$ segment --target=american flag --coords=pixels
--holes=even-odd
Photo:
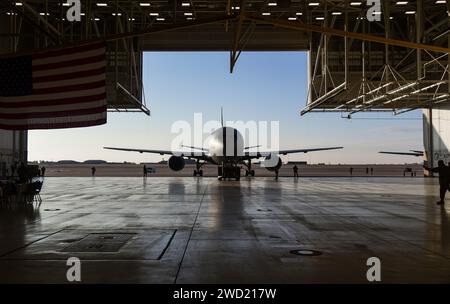
[[[105,46],[104,41],[77,46],[45,51],[27,56],[19,56],[0,59],[0,129],[16,130],[37,129],[48,129],[82,127],[97,125],[106,123]]]

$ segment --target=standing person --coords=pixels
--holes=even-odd
[[[371,175],[373,175],[373,171],[374,171],[373,167],[370,168]]]
[[[279,174],[279,169],[277,168],[275,168],[275,180],[278,180]]]
[[[44,177],[45,175],[46,168],[44,167],[42,167],[41,170],[41,176]]]
[[[92,178],[93,176],[94,178],[96,171],[96,169],[94,165],[91,169]]]
[[[298,178],[299,177],[298,172],[298,168],[296,164],[295,164],[293,168],[294,176],[294,178]]]
[[[353,174],[353,167],[350,167],[349,171],[350,169],[350,176],[354,175]]]
[[[367,176],[369,172],[369,168],[367,166],[366,170],[366,174]]]
[[[143,170],[143,177],[146,178],[147,176],[147,169],[146,165],[144,165]]]
[[[432,168],[430,168],[424,165],[424,169],[431,172],[438,173],[439,173],[440,195],[440,201],[437,202],[438,205],[443,205],[444,203],[445,195],[447,190],[449,190],[450,175],[450,171],[449,167],[446,166],[443,160],[439,160],[438,163],[438,167]]]

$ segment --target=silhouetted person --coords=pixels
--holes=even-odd
[[[27,181],[27,175],[26,168],[23,162],[21,162],[17,170],[18,176],[19,176],[19,180],[22,184],[23,183]]]
[[[367,166],[366,170],[366,174],[367,176],[369,172],[369,168]]]
[[[444,204],[445,195],[447,190],[449,190],[450,174],[450,168],[445,165],[443,160],[439,160],[438,163],[438,167],[432,168],[430,168],[424,165],[423,167],[427,170],[439,174],[440,194],[440,201],[437,202],[438,206]]]
[[[41,176],[44,177],[45,175],[46,168],[44,167],[42,167],[41,170]]]
[[[91,173],[94,178],[96,171],[96,170],[95,166],[94,165],[91,169]]]
[[[293,170],[294,174],[294,178],[298,178],[299,177],[298,173],[298,169],[297,165],[294,165]]]
[[[147,176],[147,169],[146,165],[144,165],[143,170],[143,177],[146,178]]]
[[[279,170],[277,167],[275,170],[275,179],[278,180],[279,174]]]
[[[371,175],[373,175],[373,171],[374,171],[373,167],[370,168]]]
[[[352,177],[353,173],[353,167],[350,167],[349,172],[350,170],[350,174]]]

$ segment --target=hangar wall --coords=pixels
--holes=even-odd
[[[431,110],[425,109],[423,111],[423,136],[425,151],[425,160],[428,161],[430,166],[436,166],[438,160],[444,160],[447,164],[450,160],[450,154],[449,150],[450,144],[450,105],[441,105]],[[430,114],[431,116],[431,129],[430,126]],[[431,140],[431,148],[430,145],[430,138]],[[430,155],[432,155],[431,160]]]
[[[6,176],[10,174],[11,166],[14,162],[27,162],[27,131],[9,131],[0,129],[0,176]],[[10,52],[13,50],[14,40],[13,36],[1,39],[0,40],[0,53],[6,52]],[[7,18],[0,18],[0,27],[1,31],[0,34],[12,33],[11,28],[11,24],[9,23]]]

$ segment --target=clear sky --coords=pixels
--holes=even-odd
[[[419,158],[377,154],[379,150],[407,151],[411,149],[423,150],[421,111],[415,111],[399,116],[386,113],[358,114],[351,120],[341,118],[340,114],[309,113],[301,118],[298,113],[305,106],[307,91],[307,54],[302,52],[249,52],[241,54],[234,73],[229,74],[229,54],[224,52],[182,53],[144,53],[144,82],[147,105],[153,114],[149,117],[142,113],[108,113],[108,124],[101,126],[86,128],[54,130],[38,130],[29,132],[29,160],[54,160],[71,159],[75,160],[100,159],[111,161],[126,161],[141,162],[162,160],[162,156],[156,155],[104,150],[103,146],[156,149],[170,149],[171,142],[177,134],[171,133],[171,125],[180,119],[193,123],[194,113],[203,113],[203,121],[219,119],[221,105],[224,109],[225,120],[236,121],[280,121],[280,149],[337,146],[345,146],[343,150],[292,155],[283,159],[288,160],[305,160],[312,163],[392,163],[421,162]]]

